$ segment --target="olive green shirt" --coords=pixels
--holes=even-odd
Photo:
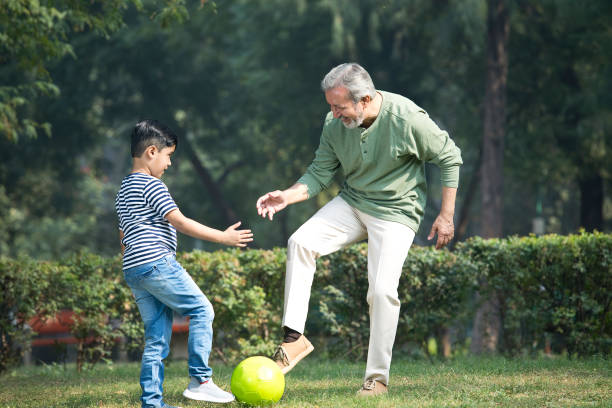
[[[458,188],[459,168],[462,163],[460,150],[446,132],[442,130],[431,120],[426,112],[409,99],[389,92],[379,91],[383,99],[379,115],[368,129],[361,128],[347,129],[339,119],[335,119],[331,112],[327,114],[315,158],[298,182],[307,186],[310,198],[327,188],[337,170],[341,167],[346,178],[339,194],[348,204],[361,211],[381,219],[405,224],[416,232],[424,214],[427,188],[425,173],[425,162],[435,163],[440,168],[442,186]]]

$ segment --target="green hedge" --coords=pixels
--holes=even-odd
[[[612,299],[612,234],[593,233],[566,236],[550,235],[539,237],[512,237],[508,239],[488,239],[474,238],[460,245],[457,250],[461,256],[471,259],[480,267],[479,279],[488,281],[488,290],[496,292],[500,300],[503,330],[499,350],[512,355],[525,351],[536,351],[543,347],[546,336],[557,351],[566,350],[570,356],[575,355],[582,356],[598,354],[608,355],[612,349],[612,314],[610,310]]]
[[[412,247],[404,265],[404,274],[398,290],[402,304],[396,340],[396,345],[415,344],[427,351],[426,343],[429,337],[439,337],[443,330],[464,320],[469,313],[469,302],[477,281],[478,269],[467,259],[459,257],[446,250],[436,250],[430,247]],[[309,332],[318,334],[324,338],[322,342],[333,355],[363,357],[367,351],[369,336],[369,321],[366,295],[368,286],[366,269],[367,263],[367,244],[359,244],[328,256],[319,261],[312,292],[310,319],[307,325]]]
[[[546,337],[558,351],[565,350],[571,355],[609,354],[612,348],[612,326],[610,308],[612,293],[612,234],[584,233],[578,235],[533,237],[484,240],[477,237],[460,244],[455,252],[414,247],[409,251],[399,289],[402,307],[395,349],[411,343],[425,346],[428,339],[454,327],[464,337],[468,336],[475,307],[473,296],[483,282],[501,297],[503,326],[500,350],[509,354],[542,349]],[[128,350],[142,349],[143,327],[129,289],[122,279],[120,258],[105,258],[89,253],[81,253],[59,262],[46,262],[23,259],[0,258],[0,372],[19,360],[32,334],[27,323],[34,316],[49,317],[61,310],[73,310],[77,316],[71,326],[72,333],[78,340],[78,368],[86,367],[108,358],[119,337]],[[252,354],[270,354],[279,338],[284,286],[285,249],[277,248],[272,250],[228,250],[209,253],[200,251],[179,254],[178,259],[212,302],[215,310],[213,356],[230,361]],[[366,353],[369,333],[368,310],[365,298],[367,290],[367,244],[358,244],[320,259],[313,286],[307,332],[332,355],[357,357]]]

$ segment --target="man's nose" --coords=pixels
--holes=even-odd
[[[339,118],[341,116],[339,112],[339,110],[332,108],[331,110],[334,117],[335,118]]]

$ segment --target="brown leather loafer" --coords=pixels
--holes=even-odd
[[[277,349],[272,358],[281,369],[284,375],[285,374],[295,367],[296,364],[314,350],[313,346],[303,334],[295,342],[287,343],[282,343]]]
[[[382,394],[387,393],[387,386],[378,380],[368,379],[364,383],[361,389],[356,394],[361,397],[365,397],[374,396]]]

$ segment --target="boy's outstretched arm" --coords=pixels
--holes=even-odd
[[[165,216],[169,223],[176,228],[176,230],[182,233],[198,239],[224,244],[229,246],[246,247],[247,243],[253,241],[251,230],[236,230],[242,222],[238,222],[223,231],[208,227],[194,220],[184,216],[179,209],[174,209]]]

